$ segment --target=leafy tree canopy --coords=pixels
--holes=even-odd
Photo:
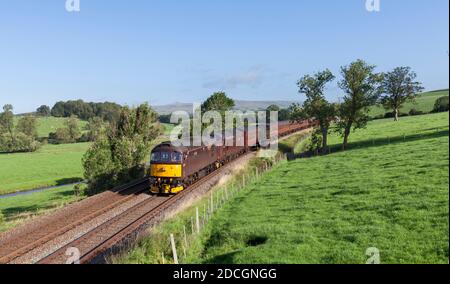
[[[412,71],[410,67],[396,67],[393,71],[389,72],[384,75],[384,79],[381,86],[384,94],[380,100],[381,104],[388,110],[392,110],[395,115],[394,117],[395,121],[399,121],[399,112],[402,106],[407,102],[411,102],[415,101],[416,94],[421,93],[424,89],[419,81],[415,81],[417,76],[415,72]]]

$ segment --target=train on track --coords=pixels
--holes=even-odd
[[[243,135],[235,135],[231,138],[225,138],[222,145],[235,145],[233,146],[217,146],[177,147],[173,146],[171,142],[165,142],[155,147],[151,153],[150,172],[149,174],[150,178],[151,192],[155,194],[175,194],[182,191],[197,181],[228,163],[249,152],[257,150],[260,146],[256,133],[252,136],[248,131],[244,131]],[[287,122],[280,122],[278,126],[278,137],[281,138],[300,131],[313,127],[316,122],[308,120],[306,121],[293,123]],[[233,139],[232,143],[227,143],[229,139]]]

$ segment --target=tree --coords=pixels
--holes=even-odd
[[[65,122],[65,127],[63,128],[58,128],[55,133],[50,133],[49,135],[49,139],[54,141],[52,143],[63,144],[75,143],[80,139],[81,135],[81,131],[80,131],[78,118],[75,116],[70,116]]]
[[[12,137],[9,133],[0,134],[0,153],[7,153],[28,152],[34,152],[40,147],[40,143],[33,138],[24,134],[25,133],[17,132],[19,133],[13,133]]]
[[[67,119],[65,123],[69,140],[71,143],[75,143],[80,137],[81,136],[81,132],[79,128],[78,122],[78,118],[75,116],[71,116],[71,117]]]
[[[93,117],[95,118],[90,119],[86,127],[86,130],[88,130],[87,139],[89,141],[96,141],[102,134],[105,130],[106,126],[105,122],[99,117]]]
[[[36,120],[32,117],[24,117],[20,119],[16,128],[15,129],[14,120],[13,107],[10,105],[4,105],[2,114],[0,112],[0,152],[4,153],[27,152],[31,152],[35,151],[40,147],[40,143],[36,139],[37,135],[36,128]]]
[[[65,117],[65,103],[63,102],[57,102],[53,107],[51,110],[51,115],[55,117]]]
[[[58,102],[54,105],[51,111],[51,115],[57,117],[69,117],[74,115],[83,120],[88,120],[95,117],[99,117],[109,122],[113,122],[118,120],[120,112],[122,107],[117,104],[108,102],[100,103],[85,102],[82,100],[75,100],[77,101]]]
[[[8,104],[3,107],[3,111],[0,115],[0,134],[8,133],[13,138],[14,122],[13,106],[9,104]]]
[[[290,114],[289,119],[292,123],[296,122],[300,122],[305,119],[305,115],[303,111],[302,105],[301,105],[298,103],[293,103],[289,106],[288,110],[289,114]]]
[[[51,111],[50,107],[46,105],[43,105],[38,108],[37,107],[36,113],[38,116],[42,116],[47,117],[51,115]]]
[[[415,101],[416,94],[424,90],[420,82],[415,81],[416,77],[417,77],[416,73],[412,71],[410,67],[399,67],[390,72],[386,73],[383,80],[382,85],[383,93],[386,94],[381,97],[381,104],[388,110],[392,110],[394,114],[394,120],[397,121],[399,120],[399,113],[401,108],[407,101],[411,102]]]
[[[131,109],[127,107],[122,108],[118,121],[108,125],[106,131],[102,132],[100,135],[83,157],[84,175],[88,181],[90,193],[95,193],[143,176],[145,174],[144,169],[144,162],[150,153],[152,141],[161,134],[161,129],[157,121],[157,114],[146,103],[136,108]]]
[[[433,110],[433,112],[437,113],[440,112],[445,112],[449,111],[449,96],[444,96],[446,97],[442,97],[436,100]]]
[[[58,128],[55,133],[51,133],[49,136],[50,139],[52,139],[56,140],[56,144],[68,144],[76,142],[71,138],[71,137],[69,132],[67,128]]]
[[[16,131],[24,134],[34,139],[38,138],[37,127],[37,121],[35,117],[31,116],[25,116],[21,118],[20,118],[17,124]]]
[[[279,112],[279,121],[289,121],[291,118],[291,114],[289,110],[290,109],[281,109]]]
[[[266,111],[270,112],[273,111],[278,111],[278,112],[280,111],[280,107],[276,105],[269,105],[271,106],[267,107]]]
[[[230,98],[223,92],[216,92],[205,101],[201,106],[202,113],[209,111],[218,111],[224,118],[225,112],[231,110],[235,105],[235,101]]]
[[[337,124],[337,131],[344,137],[343,149],[346,149],[348,145],[348,139],[351,133],[352,127],[354,130],[365,127],[369,119],[368,112],[370,106],[376,104],[381,92],[380,85],[384,75],[374,73],[375,66],[368,64],[362,60],[358,60],[347,66],[341,67],[341,72],[343,79],[338,83],[339,87],[346,93],[341,104],[340,104],[338,112],[339,120]]]
[[[280,107],[276,105],[270,105],[270,106],[266,108],[266,123],[269,124],[270,124],[270,118],[271,112],[278,112],[279,114],[280,110]],[[278,115],[278,120],[281,121],[280,117]]]
[[[325,98],[324,92],[326,84],[334,80],[335,78],[333,74],[328,69],[317,73],[312,76],[306,75],[299,80],[297,84],[299,88],[299,93],[304,94],[306,99],[301,110],[297,110],[297,114],[295,114],[297,120],[302,119],[313,118],[317,120],[319,124],[321,135],[322,133],[322,151],[324,154],[327,150],[328,134],[331,123],[335,118],[335,105],[328,102]]]

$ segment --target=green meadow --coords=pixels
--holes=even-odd
[[[425,113],[429,113],[433,110],[436,100],[440,98],[445,96],[449,96],[449,90],[441,90],[437,91],[429,92],[418,95],[415,102],[409,102],[405,103],[403,107],[401,108],[400,112],[408,114],[412,108],[418,110],[416,111],[421,111]],[[376,106],[371,109],[370,114],[373,117],[380,115],[383,115],[388,112],[392,112],[392,110],[387,110],[380,106]]]
[[[66,127],[65,124],[67,118],[47,117],[37,117],[37,129],[38,135],[40,138],[44,138],[49,136],[49,133],[54,132],[59,128],[63,128]],[[79,124],[80,130],[83,130],[87,124],[87,122],[82,120],[79,120]],[[16,123],[21,118],[17,116],[15,118]]]
[[[264,176],[260,182],[249,187],[220,211],[212,220],[202,238],[202,250],[192,262],[201,263],[365,263],[369,257],[365,254],[368,248],[377,248],[380,252],[381,263],[448,263],[449,251],[449,160],[448,113],[416,117],[407,117],[396,123],[391,120],[372,121],[367,129],[359,131],[351,137],[351,149],[345,152],[337,152],[331,155],[285,162]],[[340,142],[340,138],[335,136],[331,141]]]
[[[82,180],[83,174],[83,170],[81,160],[90,145],[89,143],[80,143],[76,144],[52,145],[45,145],[37,151],[33,153],[0,154],[0,194],[4,194],[43,187],[67,184]]]
[[[345,152],[340,151],[342,139],[336,135],[331,136],[333,152],[329,155],[283,162],[264,174],[260,180],[247,186],[223,206],[212,218],[199,236],[190,236],[190,221],[195,212],[195,206],[202,208],[208,201],[204,200],[192,206],[180,214],[155,228],[150,235],[125,254],[112,259],[112,263],[163,263],[161,255],[165,255],[166,263],[171,261],[171,253],[168,241],[169,234],[174,233],[178,239],[178,248],[183,263],[244,264],[316,264],[365,264],[371,256],[367,254],[369,248],[375,248],[380,252],[380,263],[448,263],[449,251],[449,152],[449,113],[401,118],[397,123],[392,120],[379,120],[370,122],[367,129],[357,131],[351,137],[350,149]],[[282,142],[282,148],[290,151],[297,150],[296,144],[304,143],[299,135],[294,135]],[[184,244],[182,238],[183,226],[187,226],[189,247],[185,257],[182,252]],[[245,169],[252,172],[254,166],[250,165]]]
[[[82,157],[89,147],[91,143],[79,143],[75,144],[54,145],[48,144],[44,145],[37,151],[33,153],[24,153],[0,154],[0,195],[44,187],[68,184],[82,180],[83,176]],[[49,118],[39,118],[40,126],[45,125],[45,129],[40,127],[41,133],[45,133],[56,127],[55,121],[59,121],[63,126],[64,120]],[[166,133],[154,141],[153,146],[166,140],[173,126],[171,125],[163,125],[166,129]]]

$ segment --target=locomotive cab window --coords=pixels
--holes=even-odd
[[[181,163],[182,161],[182,154],[177,152],[173,152],[175,153],[172,153],[172,162],[177,163]]]
[[[170,162],[170,153],[164,152],[162,152],[161,155],[161,162]]]
[[[156,153],[152,153],[151,158],[151,162],[160,162],[161,158],[161,156],[159,152],[154,152]]]

